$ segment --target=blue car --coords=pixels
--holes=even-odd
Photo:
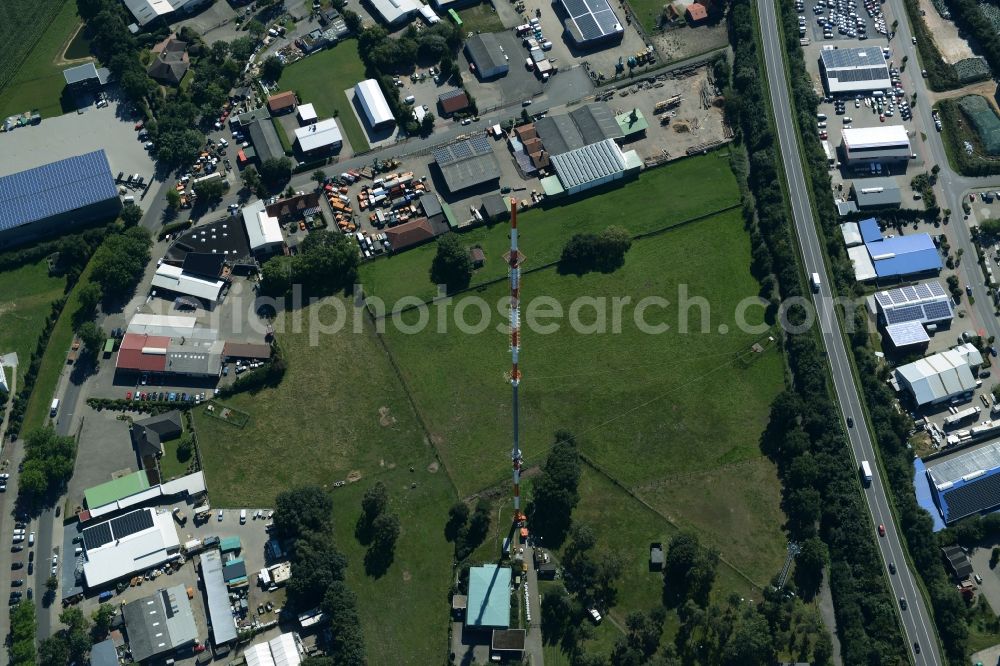
[[[182,402],[187,402],[187,394],[188,393],[184,392],[181,394],[181,398],[180,398]]]
[[[169,394],[169,401],[172,402],[176,401],[177,395],[174,391]]]

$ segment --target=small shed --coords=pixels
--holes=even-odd
[[[510,212],[507,203],[502,195],[495,193],[483,196],[481,207],[484,217],[493,222],[509,219]]]
[[[553,580],[556,578],[557,566],[552,562],[546,562],[539,565],[536,570],[538,578],[541,580]]]
[[[468,599],[467,595],[461,595],[457,594],[452,597],[452,614],[455,619],[460,620],[464,617],[467,609]]]
[[[485,261],[485,257],[484,253],[482,249],[478,247],[473,247],[470,251],[470,259],[472,263],[474,268],[480,268],[484,265]]]
[[[661,542],[654,542],[650,544],[649,561],[649,571],[661,571],[663,567],[665,559],[663,548]]]
[[[240,537],[236,536],[221,538],[220,547],[222,553],[231,552],[238,552],[242,549]]]

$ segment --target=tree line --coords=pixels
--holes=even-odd
[[[285,297],[291,294],[294,285],[302,287],[304,296],[322,296],[331,294],[354,284],[360,260],[356,244],[352,243],[344,234],[323,230],[316,230],[307,235],[300,245],[296,256],[276,256],[267,260],[261,268],[261,292],[271,297]]]
[[[889,368],[877,361],[869,337],[856,327],[862,323],[867,327],[864,312],[859,310],[850,342],[877,443],[901,530],[906,539],[909,553],[929,595],[936,625],[950,663],[965,663],[968,640],[968,614],[956,589],[950,584],[933,534],[931,517],[917,504],[912,477],[912,452],[908,446],[908,435],[913,421],[893,408],[896,399],[887,383]],[[832,268],[833,277],[840,293],[856,295],[859,288],[854,279],[852,266],[839,235],[839,221],[829,193],[831,184],[822,148],[815,134],[815,115],[819,103],[808,82],[802,52],[796,40],[785,38],[797,109],[796,117],[807,154],[809,180]],[[786,27],[795,23],[797,13],[789,0],[782,0],[782,14]],[[826,368],[823,359],[815,350],[809,350],[807,357],[814,368]],[[857,573],[831,569],[831,589],[836,574],[846,580],[857,577]],[[869,605],[863,589],[854,594],[854,600],[860,608]],[[852,485],[857,486],[853,461],[847,459],[845,470],[854,477]],[[827,425],[841,421],[837,411],[830,408]],[[874,558],[872,562],[875,572],[882,569],[881,560]],[[824,477],[829,478],[829,465],[822,465]],[[843,630],[838,620],[838,631],[843,642]],[[825,505],[829,501],[827,493],[822,493]],[[835,545],[828,540],[832,556]],[[866,541],[870,544],[870,533],[865,532]],[[859,518],[867,522],[867,513]]]

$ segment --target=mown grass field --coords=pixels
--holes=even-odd
[[[546,209],[528,210],[518,215],[521,251],[527,256],[523,268],[527,270],[558,260],[566,240],[574,233],[599,231],[611,224],[623,226],[634,234],[648,232],[734,205],[739,201],[738,189],[725,152],[715,152],[642,174],[639,179],[602,195],[569,199],[566,203]],[[415,296],[428,300],[436,295],[436,287],[430,279],[429,270],[436,251],[435,243],[363,265],[361,276],[367,294],[383,299],[389,308],[403,296]],[[502,257],[509,248],[509,225],[501,223],[490,227],[481,227],[461,234],[462,243],[469,247],[481,245],[486,256],[486,264],[473,275],[472,287],[506,276],[507,269]]]
[[[337,542],[350,560],[349,582],[358,597],[372,664],[440,664],[446,643],[452,546],[443,539],[448,507],[458,498],[450,481],[437,465],[398,380],[372,331],[321,336],[314,347],[309,340],[308,321],[320,306],[315,305],[305,310],[303,332],[278,335],[290,367],[280,388],[227,398],[223,403],[250,413],[251,420],[243,430],[206,415],[203,406],[194,410],[200,450],[215,506],[269,506],[279,491],[297,485],[311,483],[329,486],[355,472],[361,480],[334,491]],[[376,580],[365,575],[363,567],[364,548],[352,536],[364,490],[378,478],[389,487],[392,507],[401,517],[402,533],[396,548],[396,560],[385,576]],[[328,308],[321,321],[333,318]]]
[[[283,89],[296,91],[302,103],[313,103],[320,118],[333,116],[336,111],[338,124],[350,143],[354,152],[363,152],[369,149],[366,134],[357,119],[352,104],[343,91],[353,88],[356,83],[366,78],[364,66],[358,55],[356,41],[352,39],[340,43],[334,48],[321,51],[287,67],[281,75],[280,84]]]
[[[178,448],[182,438],[176,438],[163,443],[164,453],[160,460],[160,467],[163,479],[166,480],[179,477],[185,475],[191,461],[183,462],[178,458]]]
[[[74,0],[4,0],[0,5],[0,118],[37,108],[44,118],[63,114],[61,97],[65,82],[62,73],[63,68],[56,63],[68,41],[81,22]]]
[[[49,277],[47,262],[43,261],[0,275],[0,280],[5,286],[0,298],[0,354],[16,352],[19,358],[18,376],[19,388],[45,321],[51,310],[51,303],[62,295],[65,283],[64,278]]]
[[[504,28],[503,24],[499,17],[493,8],[492,4],[485,2],[475,6],[460,10],[456,10],[463,23],[462,29],[464,33],[475,32],[502,32]],[[442,15],[442,20],[452,20],[446,15]]]

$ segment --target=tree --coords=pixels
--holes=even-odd
[[[193,188],[201,203],[213,204],[221,200],[224,194],[225,188],[225,181],[221,179],[212,180],[196,183]]]
[[[572,511],[580,499],[577,490],[581,472],[574,435],[566,431],[560,431],[555,434],[556,442],[549,454],[543,467],[542,474],[534,483],[532,503],[530,509],[535,532],[544,538],[547,545],[553,548],[560,547],[569,528]]]
[[[20,477],[19,494],[35,500],[49,498],[61,490],[72,474],[76,452],[76,438],[59,436],[52,427],[45,427],[29,432],[25,439],[25,454],[22,473]]]
[[[261,66],[260,74],[263,80],[273,82],[277,82],[280,78],[283,71],[284,65],[280,59],[276,56],[272,55],[265,59]]]
[[[36,610],[33,601],[23,600],[11,609],[10,621],[11,643],[11,665],[16,666],[32,666],[36,663],[35,640],[37,629]]]
[[[290,580],[288,586],[288,595],[293,607],[301,611],[314,607],[322,600],[325,592],[333,582],[342,581],[347,564],[347,560],[337,548],[330,532],[307,532],[296,540]]]
[[[356,279],[359,262],[357,247],[343,234],[323,229],[312,232],[305,237],[299,248],[299,252],[293,259],[291,266],[292,282],[301,284],[309,294],[323,295],[351,285]]]
[[[83,345],[83,351],[81,355],[85,358],[91,361],[96,360],[98,354],[103,348],[107,338],[103,330],[92,321],[86,321],[78,328],[78,333]]]
[[[309,532],[321,532],[329,530],[331,526],[333,504],[328,494],[318,486],[308,485],[281,492],[276,498],[275,503],[274,527],[273,532],[278,539],[296,539]]]
[[[180,208],[181,200],[181,195],[175,188],[171,188],[167,190],[166,199],[168,207],[172,210],[177,210]]]
[[[94,611],[92,616],[94,624],[92,632],[95,640],[102,640],[109,633],[117,611],[111,604],[103,603]]]
[[[627,231],[617,226],[610,226],[599,234],[583,233],[572,236],[564,247],[559,263],[560,273],[581,275],[594,270],[607,273],[612,272],[624,264],[624,256],[631,245],[631,239]]]
[[[250,36],[241,36],[234,40],[230,44],[230,54],[233,59],[241,63],[247,62],[254,51],[255,46],[255,42]]]
[[[344,583],[338,581],[328,586],[322,604],[322,610],[330,620],[330,655],[335,666],[366,666],[366,659],[363,630],[357,608],[356,597]]]
[[[326,173],[321,169],[316,169],[311,176],[312,180],[316,181],[317,185],[317,189],[321,187],[323,182],[326,180]]]
[[[555,591],[544,594],[541,601],[541,613],[542,635],[547,643],[557,643],[574,620],[572,603],[569,596],[560,591]]]
[[[471,260],[468,252],[461,243],[459,237],[453,233],[447,233],[438,239],[436,255],[432,263],[430,274],[431,280],[436,284],[442,284],[446,285],[448,292],[452,293],[468,286],[471,279],[473,269]]]
[[[826,545],[818,536],[813,536],[802,542],[800,552],[795,561],[795,581],[801,595],[807,602],[817,594],[822,583],[824,570],[829,560],[829,553]]]
[[[176,456],[180,462],[186,462],[190,460],[194,453],[195,446],[194,439],[190,432],[183,434],[178,444]]]
[[[362,500],[362,512],[356,524],[355,536],[362,544],[367,545],[371,543],[373,538],[373,527],[375,520],[385,512],[388,504],[388,493],[386,487],[381,481],[377,482],[365,490]]]
[[[84,661],[91,644],[90,635],[90,622],[78,607],[68,607],[60,613],[59,620],[66,628],[59,634],[68,646],[70,658],[73,662],[80,663]]]
[[[242,181],[245,187],[248,191],[256,193],[260,188],[262,184],[261,176],[255,167],[249,166],[242,172]]]
[[[444,531],[446,539],[453,542],[465,529],[470,513],[468,505],[464,502],[458,501],[449,509],[448,518]]]
[[[261,164],[260,171],[260,175],[264,183],[273,189],[279,189],[291,176],[292,164],[289,158],[285,157],[273,157],[266,160]]]
[[[292,285],[292,258],[278,255],[270,258],[261,266],[261,279],[260,283],[262,293],[269,296],[284,296],[290,292]]]
[[[148,230],[137,226],[127,229],[122,233],[109,235],[94,254],[92,261],[92,280],[99,284],[105,297],[120,298],[130,294],[142,276],[150,259],[150,247],[152,242]]]
[[[47,638],[42,641],[39,646],[38,653],[39,663],[48,666],[64,666],[70,664],[70,654],[69,645],[58,634]]]
[[[470,552],[479,546],[485,539],[489,531],[491,520],[491,505],[486,499],[480,498],[477,503],[469,522],[469,526],[466,535],[466,546]]]
[[[362,33],[362,19],[357,13],[349,9],[345,9],[343,12],[343,16],[346,27],[351,33],[356,35]]]
[[[100,285],[94,282],[89,282],[79,287],[77,293],[80,306],[74,314],[74,328],[79,329],[82,324],[94,318],[95,314],[103,296],[102,290]]]
[[[252,19],[247,25],[247,30],[255,39],[259,39],[264,33],[266,29],[263,23],[256,19]]]
[[[693,600],[704,607],[707,603],[710,590],[714,580],[718,557],[717,553],[702,548],[695,534],[687,532],[682,532],[671,539],[664,563],[664,598],[668,605],[676,606],[689,599]]]
[[[365,556],[365,568],[367,573],[375,578],[384,575],[394,558],[394,548],[400,533],[400,522],[398,516],[392,513],[382,513],[373,520],[371,527],[371,542]]]
[[[426,112],[421,122],[421,133],[425,135],[430,135],[433,131],[434,127],[435,117],[432,112]]]
[[[121,217],[125,225],[129,227],[137,225],[143,216],[142,209],[133,203],[125,203],[121,212]]]

